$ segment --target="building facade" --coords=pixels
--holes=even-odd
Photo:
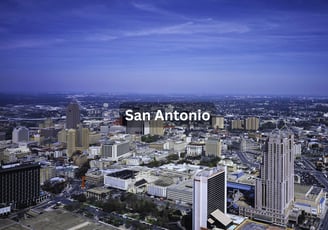
[[[122,157],[130,151],[130,146],[128,141],[117,142],[113,141],[111,141],[104,143],[102,146],[101,153],[102,151],[102,157],[107,158],[111,160],[115,161]]]
[[[77,129],[77,126],[80,122],[80,108],[77,102],[72,102],[67,106],[66,115],[66,128],[69,129]]]
[[[149,134],[153,136],[154,135],[163,136],[164,134],[164,122],[160,119],[156,120],[150,120],[150,124],[149,122],[150,128],[150,132]]]
[[[231,123],[231,129],[234,130],[243,130],[245,126],[244,125],[244,120],[240,119],[235,119],[237,120],[232,120]]]
[[[212,124],[212,128],[217,129],[224,129],[224,117],[218,116],[212,116],[211,120]]]
[[[23,165],[16,163],[14,164],[2,165],[0,169],[0,203],[9,204],[14,208],[22,208],[27,207],[36,203],[36,201],[40,195],[40,165],[36,164],[29,164]]]
[[[206,156],[210,156],[221,157],[221,144],[220,139],[216,138],[210,138],[206,141],[205,148],[205,154]]]
[[[294,136],[292,132],[287,129],[280,130],[275,128],[271,133],[267,142],[267,149],[263,157],[260,173],[260,177],[256,182],[256,190],[255,209],[265,211],[265,218],[262,220],[272,223],[284,226],[287,224],[289,212],[291,211],[294,201]],[[261,219],[261,214],[257,218]]]
[[[79,128],[77,130],[77,136],[76,134],[77,139],[77,143],[76,143],[78,148],[82,150],[87,150],[89,147],[89,128],[85,127],[82,127],[82,125],[79,125]]]
[[[194,178],[193,185],[193,230],[205,229],[209,228],[210,223],[208,221],[210,217],[211,213],[218,209],[221,212],[225,214],[227,209],[226,204],[226,185],[227,181],[226,176],[226,167],[216,168],[206,169],[196,174]]]
[[[249,131],[255,131],[259,129],[259,118],[257,117],[248,117],[250,118],[246,118],[245,121],[245,129]]]
[[[15,143],[24,142],[28,142],[29,140],[29,132],[28,128],[24,127],[17,127],[13,129],[12,136],[12,142]]]
[[[71,157],[74,152],[75,152],[76,148],[76,130],[74,129],[69,129],[67,132],[67,156],[70,157]]]

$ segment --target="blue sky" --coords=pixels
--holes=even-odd
[[[136,1],[122,0],[94,1],[60,1],[56,0],[34,1],[17,0],[13,1],[1,0],[0,5],[0,92],[99,92],[122,93],[197,94],[239,94],[252,95],[256,94],[299,95],[328,95],[328,2],[299,0],[291,1],[251,1],[209,0],[194,1],[190,0],[170,0]]]

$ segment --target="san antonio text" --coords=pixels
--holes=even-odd
[[[188,121],[186,120],[193,121],[206,121],[210,120],[210,116],[211,117],[209,112],[202,112],[200,109],[196,111],[198,112],[180,112],[176,111],[172,112],[162,112],[161,110],[157,110],[156,114],[155,112],[154,120],[171,121]],[[127,110],[125,112],[126,120],[129,121],[147,121],[151,120],[152,117],[150,112],[133,112],[132,108]]]

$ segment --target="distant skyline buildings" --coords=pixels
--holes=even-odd
[[[66,114],[66,129],[77,129],[77,127],[80,122],[80,109],[79,104],[75,101],[72,102],[71,101],[67,107]]]
[[[29,140],[29,129],[25,127],[17,127],[13,129],[12,136],[12,142],[18,144],[20,142],[28,142]]]
[[[328,5],[326,1],[249,1],[193,1],[185,0],[177,2],[173,0],[163,1],[103,1],[93,2],[79,1],[68,4],[64,1],[48,1],[41,4],[37,1],[0,1],[0,51],[0,73],[1,77],[0,92],[90,92],[180,94],[278,95],[303,95],[326,96],[328,60],[327,29],[328,18],[326,14]]]

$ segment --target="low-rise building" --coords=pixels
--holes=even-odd
[[[202,155],[205,150],[205,143],[198,143],[192,142],[188,144],[186,150],[187,151],[187,155],[192,156],[198,156]]]
[[[326,197],[326,192],[324,192],[323,188],[321,188],[313,186],[306,186],[295,184],[295,200],[294,205],[295,207],[305,211],[305,212],[310,214],[319,216],[320,215],[325,211]]]
[[[86,192],[86,197],[89,198],[93,198],[97,200],[101,200],[106,198],[110,193],[110,190],[106,188],[100,187],[96,187],[94,188],[88,189]]]
[[[193,181],[191,180],[186,180],[182,182],[177,184],[172,185],[167,188],[167,199],[180,203],[192,204],[192,199],[193,185]]]
[[[104,182],[105,186],[106,186],[123,190],[127,191],[129,187],[129,185],[131,185],[137,173],[137,172],[132,170],[126,169],[119,171],[110,173],[104,176]]]
[[[42,166],[40,169],[40,184],[43,185],[45,181],[46,181],[56,176],[56,168],[53,166]]]
[[[147,193],[154,196],[166,198],[167,194],[167,187],[173,184],[173,179],[168,177],[160,177],[159,179],[150,184],[148,184],[147,189]]]
[[[85,175],[85,180],[88,184],[97,185],[95,186],[100,186],[104,184],[104,176],[101,171],[98,170],[96,171],[87,172]]]

